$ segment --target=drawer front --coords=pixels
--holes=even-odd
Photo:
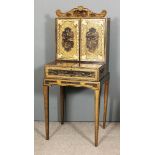
[[[82,80],[80,79],[85,80],[93,80],[93,81],[97,80],[97,72],[95,71],[90,71],[86,70],[88,71],[74,70],[57,69],[53,69],[49,68],[51,69],[46,69],[46,78],[60,78],[71,79]]]

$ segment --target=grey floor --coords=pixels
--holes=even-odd
[[[34,134],[34,149],[35,155],[119,155],[120,153],[120,124],[118,123],[107,123],[107,125],[106,129],[102,129],[101,124],[102,126],[102,122],[100,123],[99,132],[99,146],[97,147],[94,146],[94,123],[92,122],[65,122],[63,126],[58,122],[51,122],[50,125],[50,138],[49,140],[45,140],[44,126],[44,122],[37,122],[37,120],[34,124],[35,129]]]

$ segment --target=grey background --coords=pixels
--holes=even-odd
[[[49,62],[55,59],[55,12],[58,8],[65,12],[77,6],[81,5],[90,9],[95,12],[99,12],[104,9],[108,10],[108,15],[111,19],[110,46],[110,59],[109,67],[111,75],[109,91],[109,95],[108,110],[107,121],[120,121],[120,63],[119,65],[120,59],[119,47],[120,41],[119,29],[120,19],[120,4],[119,0],[85,0],[81,1],[69,0],[35,0],[35,13],[34,38],[34,74],[34,120],[44,120],[43,101],[42,88],[43,72],[43,68],[44,64]],[[66,97],[67,97],[66,101],[65,118],[66,121],[94,121],[94,93],[92,90],[84,88],[74,88],[68,87]],[[50,121],[56,121],[60,120],[59,107],[59,86],[55,86],[50,89]],[[103,91],[102,89],[101,101],[100,120],[102,120],[103,110]]]

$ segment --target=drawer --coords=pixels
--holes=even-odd
[[[67,79],[82,80],[86,80],[97,81],[99,79],[98,75],[98,71],[94,69],[95,70],[87,69],[71,68],[65,68],[67,69],[63,68],[47,67],[45,67],[45,78],[54,78]]]

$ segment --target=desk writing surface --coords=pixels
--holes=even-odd
[[[65,68],[69,67],[82,68],[91,68],[96,69],[94,68],[99,68],[103,65],[105,64],[103,63],[98,63],[84,62],[73,62],[59,61],[54,61],[49,63],[45,66],[61,67],[65,67]]]

